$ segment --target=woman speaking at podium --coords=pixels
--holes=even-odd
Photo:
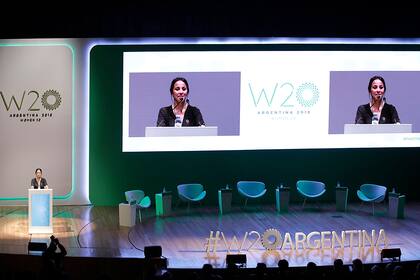
[[[172,97],[172,105],[165,107],[160,108],[157,121],[157,126],[170,127],[193,126],[204,126],[205,124],[200,110],[196,107],[189,105],[188,94],[189,96],[189,86],[186,78],[178,77],[173,79],[170,86],[170,93]]]
[[[35,171],[35,179],[34,177],[31,181],[31,188],[32,188],[39,189],[37,188],[44,189],[48,189],[47,179],[46,181],[46,179],[42,177],[42,170],[41,168],[37,168]]]
[[[385,93],[386,91],[386,86],[384,78],[380,76],[373,76],[370,80],[368,86],[368,90],[371,101],[367,104],[358,106],[355,122],[357,124],[388,124],[401,123],[396,109],[393,105],[386,103]]]

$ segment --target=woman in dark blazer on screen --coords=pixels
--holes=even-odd
[[[380,76],[373,76],[369,82],[368,89],[371,101],[368,104],[360,105],[357,110],[355,121],[356,124],[389,124],[400,123],[400,121],[396,108],[392,105],[385,102],[386,100],[385,96],[386,88],[386,84],[384,78]]]
[[[157,121],[157,126],[175,127],[188,126],[204,126],[205,124],[200,110],[196,107],[189,105],[188,97],[189,93],[189,86],[186,78],[178,77],[173,79],[170,86],[170,92],[173,100],[173,104],[165,107],[160,108]]]

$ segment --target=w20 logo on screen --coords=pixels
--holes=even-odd
[[[275,107],[286,108],[292,108],[298,106],[309,108],[314,106],[319,101],[319,97],[320,93],[317,87],[314,83],[308,82],[303,83],[296,87],[292,83],[286,82],[282,84],[276,83],[273,87],[267,88],[269,89],[264,88],[254,89],[251,83],[248,84],[253,103],[256,107],[263,106],[267,106],[271,108]]]
[[[1,91],[0,90],[0,94],[4,108],[7,112],[11,109],[17,109],[17,111],[23,111],[36,112],[41,110],[42,108],[51,111],[55,110],[61,106],[62,99],[58,91],[51,89],[46,91],[41,94],[37,90],[23,91],[22,95],[13,95],[9,96]]]

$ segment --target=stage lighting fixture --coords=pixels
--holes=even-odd
[[[387,249],[382,249],[380,255],[381,253],[381,262],[382,262],[384,258],[389,258],[395,260],[393,259],[398,258],[398,261],[401,261],[401,252],[400,248],[389,248]]]
[[[246,267],[247,257],[246,259],[246,254],[227,254],[226,257],[226,265],[229,266],[230,264],[234,264],[238,266],[239,267]]]
[[[147,246],[145,247],[144,248],[144,254],[146,259],[155,258],[160,258],[162,255],[162,247],[160,246]]]
[[[147,246],[145,247],[144,248],[144,252],[146,264],[146,266],[152,266],[156,268],[163,269],[167,269],[168,265],[168,260],[166,257],[162,256],[162,247],[160,246]]]
[[[32,252],[37,252],[37,254],[39,254],[45,252],[47,249],[47,243],[43,242],[29,242],[28,245],[28,254],[30,254]]]

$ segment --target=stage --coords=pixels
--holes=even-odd
[[[276,213],[274,206],[263,206],[249,205],[246,210],[239,206],[234,206],[229,214],[219,215],[217,207],[192,206],[189,210],[183,205],[173,211],[172,216],[162,218],[156,217],[153,207],[143,212],[143,221],[130,228],[119,226],[118,207],[76,206],[55,206],[53,221],[54,234],[68,250],[68,256],[123,258],[144,258],[144,246],[161,245],[163,256],[168,259],[169,268],[199,268],[206,263],[210,263],[219,268],[226,267],[227,246],[231,248],[231,254],[245,254],[247,259],[247,267],[255,267],[258,262],[264,262],[270,267],[276,266],[279,259],[287,259],[291,267],[304,266],[311,260],[318,265],[332,265],[335,258],[342,258],[345,263],[349,263],[356,258],[360,258],[365,263],[381,263],[380,251],[384,248],[400,248],[402,253],[401,261],[420,260],[420,203],[407,203],[405,211],[405,219],[394,219],[386,215],[386,205],[382,204],[376,208],[375,217],[369,204],[351,203],[347,212],[336,212],[334,204],[309,205],[303,210],[301,204],[292,204],[288,213]],[[309,238],[309,234],[315,232],[336,232],[339,236],[342,231],[359,230],[366,230],[370,236],[372,229],[378,234],[381,229],[385,231],[388,245],[368,246],[358,246],[356,241],[351,247],[347,241],[344,247],[318,249],[310,248],[291,248],[291,244],[275,250],[266,250],[260,241],[267,229],[279,230],[283,241],[286,237],[286,233],[290,233],[292,244],[295,244],[295,233],[300,232]],[[0,253],[13,254],[27,254],[28,241],[49,241],[49,234],[28,234],[27,207],[9,207],[0,207],[0,225],[1,230]],[[331,235],[327,235],[325,245],[330,247]],[[217,231],[219,231],[218,242],[214,243]],[[235,235],[238,242],[232,242]]]

